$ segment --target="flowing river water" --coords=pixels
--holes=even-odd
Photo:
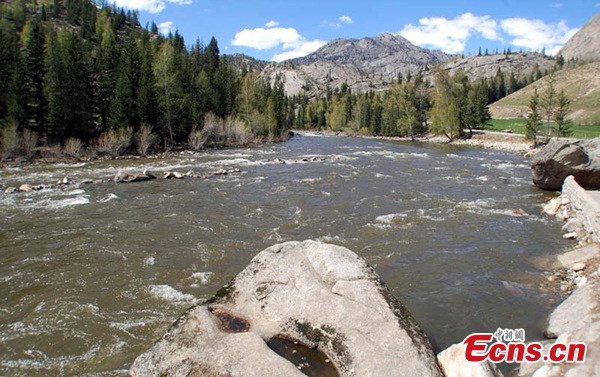
[[[55,182],[67,175],[77,180],[110,178],[121,168],[209,172],[222,168],[240,168],[243,173],[202,179],[166,180],[126,184],[107,183],[72,186],[24,194],[0,195],[0,375],[124,375],[136,356],[150,347],[189,306],[208,298],[242,270],[256,253],[273,244],[290,240],[316,239],[344,246],[366,259],[423,326],[437,352],[476,331],[492,332],[497,328],[526,328],[528,340],[540,339],[545,318],[553,308],[556,297],[537,288],[544,278],[534,260],[565,249],[559,225],[541,215],[541,206],[547,194],[532,186],[527,160],[507,152],[453,146],[401,143],[380,140],[306,136],[293,137],[289,142],[255,148],[234,149],[156,159],[120,160],[73,164],[35,165],[0,170],[0,182],[4,187],[25,182],[34,184]],[[276,158],[287,160],[286,164],[269,163]]]

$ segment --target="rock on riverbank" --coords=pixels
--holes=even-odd
[[[231,283],[206,303],[192,308],[175,323],[164,337],[148,351],[137,358],[130,370],[132,376],[160,376],[216,375],[251,376],[278,375],[292,376],[311,371],[327,376],[443,376],[427,337],[408,311],[392,295],[373,269],[354,253],[342,247],[312,241],[281,243],[262,251],[251,262]]]
[[[542,189],[549,190],[560,190],[565,180],[568,176],[573,175],[579,184],[585,188],[600,189],[600,138],[585,140],[574,140],[564,139],[552,141],[535,155],[531,162],[533,178],[533,182]]]
[[[572,176],[568,176],[564,183],[561,196],[553,199],[544,207],[544,212],[565,222],[562,230],[579,242],[579,247],[567,253],[558,255],[556,265],[558,272],[548,277],[549,281],[554,282],[559,278],[561,290],[572,294],[554,310],[549,319],[546,335],[554,340],[545,346],[546,353],[550,344],[555,343],[567,344],[571,342],[584,342],[587,346],[586,362],[582,363],[568,364],[554,364],[548,363],[522,364],[518,376],[553,377],[567,376],[572,377],[587,377],[600,376],[600,246],[597,242],[600,229],[600,197],[597,192],[585,191]]]

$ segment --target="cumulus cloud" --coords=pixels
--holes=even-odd
[[[269,28],[273,28],[274,27],[279,26],[279,22],[274,20],[272,20],[268,22],[265,25],[265,27]]]
[[[159,23],[157,26],[161,34],[166,35],[171,31],[173,30],[173,22],[171,21],[167,21],[165,22]]]
[[[578,30],[577,28],[570,28],[564,20],[557,23],[546,23],[541,20],[536,20],[521,18],[510,18],[502,21],[501,25],[504,32],[509,35],[512,39],[510,43],[515,46],[538,51],[545,49],[548,54],[554,55],[559,51],[563,44],[567,42]]]
[[[281,61],[303,56],[315,51],[327,42],[319,40],[309,41],[298,33],[296,29],[290,28],[273,27],[271,28],[266,28],[244,29],[236,34],[231,44],[235,46],[239,46],[248,47],[260,50],[280,49],[281,51],[273,55],[273,61]]]
[[[283,44],[287,44],[295,42],[302,39],[301,35],[293,28],[285,28],[278,27],[266,29],[264,28],[245,29],[237,33],[231,45],[248,47],[261,50],[273,49]]]
[[[130,9],[136,9],[138,10],[156,14],[162,12],[166,7],[167,3],[172,3],[178,5],[188,5],[192,3],[192,0],[115,0],[114,2],[117,6]]]
[[[500,40],[497,30],[498,26],[497,22],[489,16],[476,16],[471,13],[465,13],[452,19],[448,19],[443,17],[437,17],[423,18],[419,20],[419,26],[415,26],[411,24],[405,26],[399,34],[413,43],[417,45],[430,47],[441,50],[447,53],[456,54],[464,51],[468,40],[472,35],[480,34],[483,38],[490,40]]]

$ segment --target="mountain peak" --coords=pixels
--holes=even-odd
[[[559,52],[558,54],[563,56],[566,60],[577,59],[581,61],[595,61],[600,60],[600,13],[598,13],[589,20],[565,45]]]

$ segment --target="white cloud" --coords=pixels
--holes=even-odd
[[[484,38],[490,40],[501,40],[497,32],[498,26],[496,21],[489,16],[476,16],[471,13],[465,13],[452,19],[448,19],[443,17],[437,17],[423,18],[419,20],[419,26],[415,26],[410,24],[405,26],[399,34],[415,44],[421,46],[426,46],[436,48],[448,53],[456,54],[464,51],[468,40],[473,34],[479,34]]]
[[[343,15],[338,18],[339,21],[345,24],[352,24],[353,22],[352,18],[346,15]]]
[[[272,60],[279,62],[286,60],[295,58],[305,56],[317,50],[326,44],[326,42],[319,40],[310,41],[303,40],[296,42],[283,47],[288,50],[281,53],[274,54]]]
[[[324,26],[330,27],[331,28],[338,29],[342,28],[343,25],[348,25],[353,23],[353,19],[349,16],[345,15],[343,15],[339,17],[334,21],[330,21],[324,20],[320,23]]]
[[[554,8],[558,9],[562,8],[564,4],[560,2],[556,2],[552,4],[551,7]]]
[[[559,51],[563,44],[567,42],[578,30],[577,28],[569,28],[565,21],[561,21],[557,23],[546,23],[541,20],[534,20],[522,18],[510,18],[501,21],[503,31],[512,38],[511,44],[518,47],[522,47],[531,50],[535,50],[539,51],[545,48],[547,53],[553,55]]]
[[[319,40],[309,41],[298,33],[296,29],[290,28],[273,27],[268,29],[264,28],[245,29],[237,33],[231,43],[232,45],[237,46],[248,47],[261,50],[279,49],[283,51],[274,54],[272,59],[275,61],[281,61],[297,57],[304,56],[315,51],[327,42]]]
[[[115,0],[114,2],[117,6],[126,8],[131,9],[136,9],[141,11],[145,11],[151,13],[159,13],[163,11],[166,7],[167,3],[172,3],[178,5],[188,5],[192,3],[192,0]]]
[[[159,23],[157,26],[160,33],[164,35],[166,35],[173,30],[173,22],[171,21],[167,21],[165,22]]]
[[[302,38],[295,28],[284,28],[278,27],[267,29],[263,28],[245,29],[237,33],[232,41],[232,45],[237,46],[243,46],[263,50],[272,49],[286,43],[290,43],[301,40]]]
[[[279,22],[274,20],[272,20],[268,22],[265,25],[265,27],[269,28],[273,28],[274,27],[279,26]]]

